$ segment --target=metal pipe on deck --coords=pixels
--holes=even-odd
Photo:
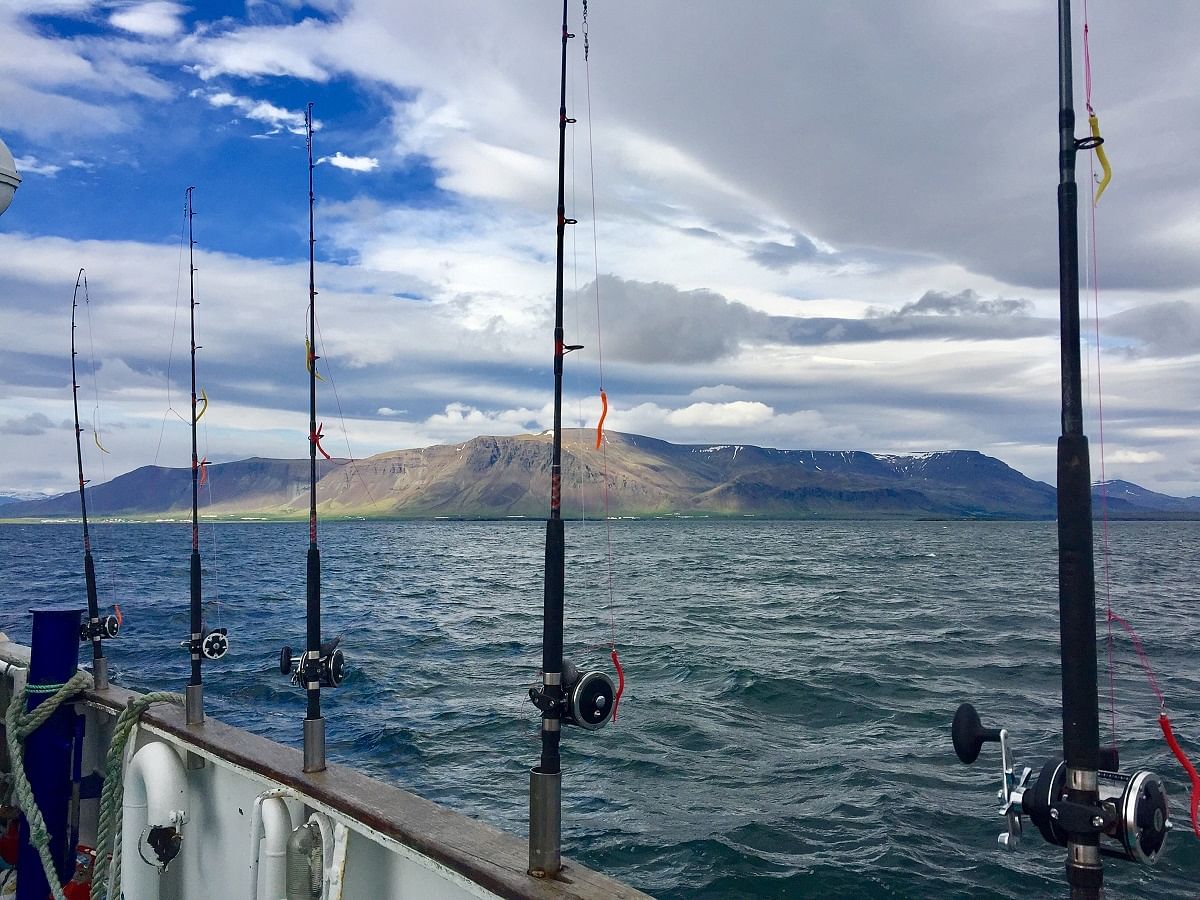
[[[163,869],[175,854],[168,855],[172,834],[179,838],[180,830],[189,817],[187,776],[181,756],[172,746],[162,741],[153,741],[138,749],[127,767],[122,808],[122,854],[121,890],[124,896],[150,900],[160,895]],[[143,847],[148,838],[151,845],[151,856],[158,856],[159,864],[150,863]],[[179,845],[176,841],[174,853],[178,853]]]
[[[286,855],[287,843],[293,829],[292,817],[280,791],[271,791],[256,798],[252,817],[251,842],[250,900],[283,900],[286,892]]]

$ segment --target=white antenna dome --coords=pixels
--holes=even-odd
[[[14,158],[6,144],[0,138],[0,214],[3,214],[10,204],[21,179],[16,170]]]

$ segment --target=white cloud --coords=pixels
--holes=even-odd
[[[213,91],[202,89],[195,89],[191,95],[202,99],[215,108],[231,108],[237,110],[246,118],[268,125],[272,130],[272,134],[285,130],[294,134],[305,134],[304,111],[294,111],[279,107],[269,102],[233,94],[226,91]],[[320,123],[314,119],[314,131],[320,130]]]
[[[718,385],[698,387],[689,392],[688,397],[701,401],[727,401],[732,398],[743,396],[746,392],[743,388],[726,384],[718,384]]]
[[[30,174],[54,177],[64,167],[49,163],[44,163],[32,156],[18,157],[14,160],[17,171],[22,175]]]
[[[438,442],[447,442],[467,439],[482,434],[507,434],[522,433],[543,430],[552,420],[552,411],[549,405],[539,410],[525,408],[504,410],[484,410],[467,404],[455,402],[447,405],[443,412],[428,417],[419,424],[426,434],[438,435]]]
[[[96,0],[7,0],[7,5],[11,12],[28,15],[37,14],[70,15],[79,15],[87,12],[93,8]]]
[[[755,401],[733,401],[724,403],[699,402],[667,413],[665,420],[667,424],[688,427],[709,425],[715,428],[740,427],[750,427],[760,425],[770,420],[774,415],[774,410],[765,404]]]
[[[138,48],[99,38],[63,38],[31,23],[22,16],[42,13],[85,16],[94,7],[93,3],[0,3],[0,33],[4,49],[0,56],[0,120],[8,131],[5,138],[10,140],[14,131],[35,140],[53,142],[60,153],[68,150],[68,142],[83,143],[86,137],[89,148],[94,150],[97,138],[127,130],[140,119],[136,104],[148,100],[164,100],[172,95],[170,84],[148,71],[141,60],[128,60],[142,52]]]
[[[225,30],[213,35],[201,33],[183,38],[180,49],[195,62],[195,72],[206,81],[225,75],[245,77],[262,76],[290,76],[323,83],[329,76],[324,66],[315,61],[319,57],[321,43],[327,39],[324,26],[318,22],[307,20],[295,26],[254,26]]]
[[[1106,453],[1106,462],[1113,465],[1126,464],[1140,464],[1162,462],[1165,458],[1161,452],[1155,451],[1141,451],[1129,449],[1110,451]]]
[[[120,7],[110,15],[109,20],[113,26],[122,30],[147,37],[169,38],[179,33],[183,27],[181,19],[188,9],[180,4],[163,0],[152,0],[152,2],[137,3]]]
[[[331,157],[322,157],[317,160],[317,164],[327,163],[335,167],[358,172],[367,172],[375,170],[379,165],[378,158],[363,156],[347,156],[338,151]]]

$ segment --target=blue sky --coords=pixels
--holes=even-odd
[[[188,431],[178,416],[185,380],[186,269],[180,265],[183,189],[195,184],[200,381],[212,401],[201,439],[210,459],[305,455],[306,174],[301,112],[312,101],[316,119],[319,320],[328,373],[320,400],[329,450],[357,455],[549,426],[559,8],[552,2],[221,2],[10,0],[0,6],[0,130],[24,179],[0,226],[0,489],[69,490],[73,481],[68,346],[71,289],[80,266],[90,278],[82,395],[110,453],[85,461],[96,480],[146,464],[186,465]],[[581,220],[568,245],[568,338],[588,348],[568,359],[569,424],[595,422],[602,342],[610,428],[678,441],[897,452],[976,448],[1052,482],[1058,396],[1055,212],[1056,86],[1053,8],[1033,0],[830,4],[807,0],[671,4],[594,0],[586,69],[580,39],[571,43],[569,213]],[[1101,362],[1089,356],[1088,431],[1099,451],[1097,366],[1103,374],[1104,472],[1174,494],[1200,494],[1198,219],[1196,54],[1200,9],[1164,1],[1150,18],[1115,0],[1090,1],[1094,96],[1117,176],[1097,212]]]

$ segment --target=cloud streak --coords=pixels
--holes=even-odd
[[[929,290],[917,300],[890,311],[871,306],[862,318],[769,314],[710,291],[681,291],[667,284],[634,282],[603,275],[598,283],[605,310],[605,340],[616,349],[609,352],[623,360],[640,363],[681,364],[710,362],[734,356],[748,345],[783,344],[808,347],[873,342],[929,340],[1010,340],[1055,335],[1058,323],[1028,315],[1033,304],[1023,300],[983,299],[971,290],[952,295]],[[588,297],[595,288],[589,285],[580,293]]]
[[[120,7],[109,16],[110,23],[116,28],[139,35],[154,38],[170,38],[180,33],[183,28],[182,17],[187,9],[180,4],[163,0],[152,0],[152,2],[128,4]]]
[[[31,413],[21,418],[11,418],[0,422],[0,434],[30,436],[41,436],[50,430],[63,427],[62,425],[56,425],[48,417],[41,413]]]
[[[203,89],[197,89],[192,92],[192,96],[200,98],[214,108],[235,110],[247,119],[267,125],[270,130],[267,134],[277,134],[283,131],[299,135],[305,134],[304,112],[285,109],[266,101],[235,95],[226,91],[211,91]],[[314,130],[318,130],[318,125],[314,122]]]
[[[338,151],[332,156],[319,157],[316,164],[323,164],[327,163],[337,168],[358,172],[370,172],[378,168],[379,162],[377,158],[364,156],[347,156]]]

